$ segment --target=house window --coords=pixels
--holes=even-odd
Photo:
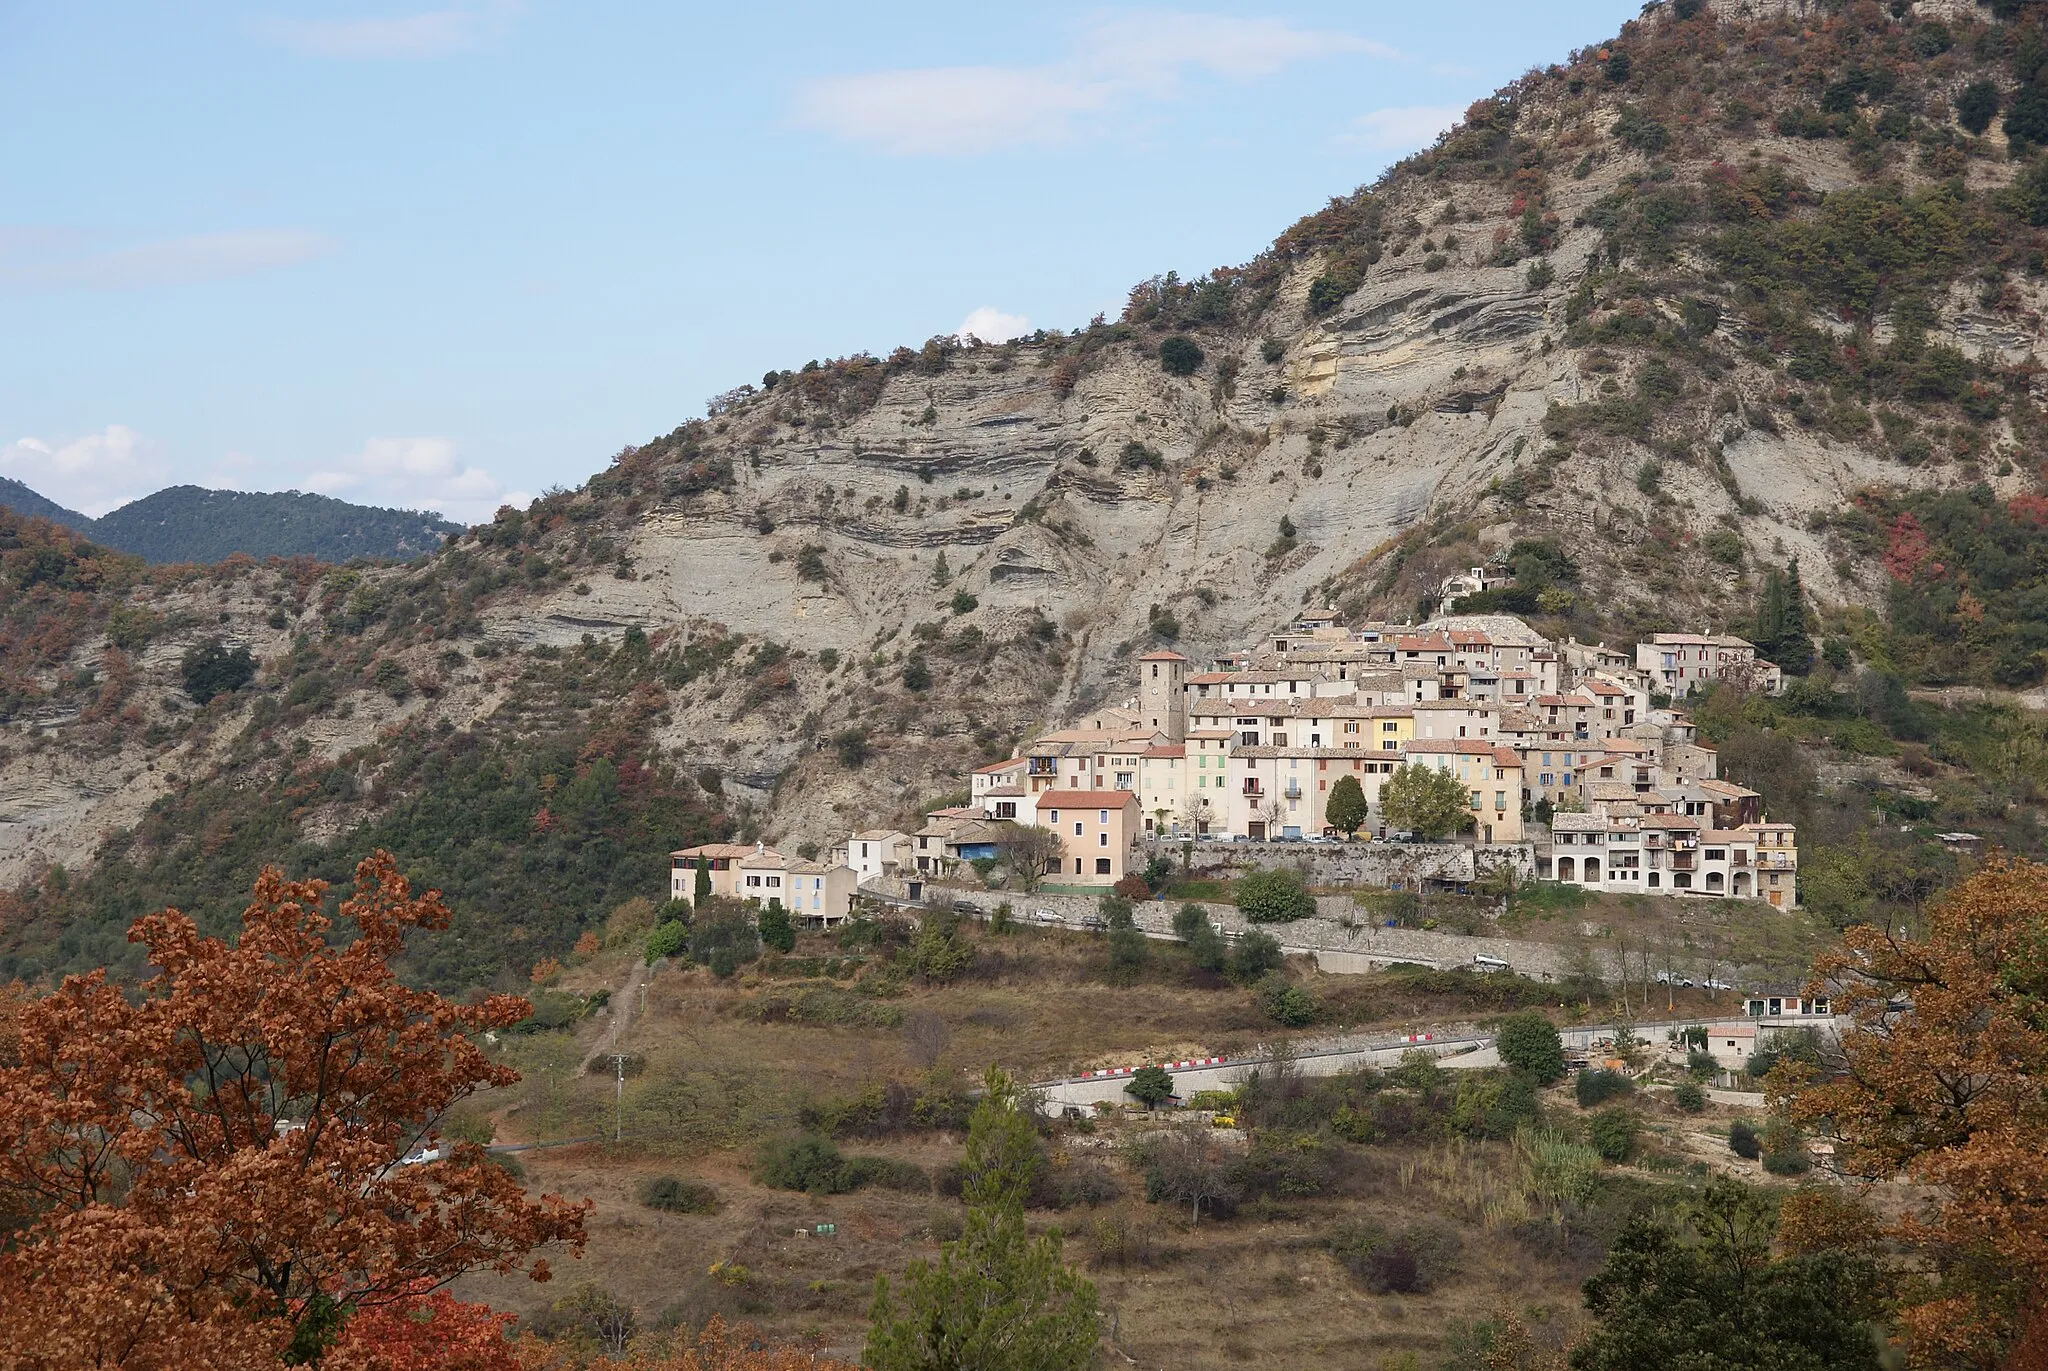
[[[1083,825],[1081,821],[1075,821],[1073,825],[1073,831],[1075,836],[1081,836],[1083,832]]]
[[[1098,858],[1096,861],[1096,874],[1101,875],[1106,875],[1111,874],[1111,861],[1107,858]]]
[[[1109,836],[1106,831],[1098,834],[1098,847],[1106,847],[1109,845]]]

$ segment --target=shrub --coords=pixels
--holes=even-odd
[[[1597,1112],[1588,1122],[1588,1141],[1604,1160],[1613,1163],[1625,1162],[1633,1151],[1637,1129],[1635,1115],[1625,1107],[1613,1107]]]
[[[1997,86],[1989,80],[1978,80],[1963,89],[1956,98],[1954,107],[1957,123],[1974,136],[1984,134],[1998,111],[2000,100]]]
[[[676,1213],[710,1213],[715,1211],[718,1203],[716,1192],[708,1185],[671,1176],[651,1178],[639,1190],[639,1200],[643,1206],[663,1212]]]
[[[1283,869],[1256,872],[1237,881],[1234,897],[1237,907],[1249,923],[1289,922],[1315,914],[1314,899],[1294,872]]]
[[[818,1195],[844,1193],[872,1184],[891,1189],[915,1191],[930,1189],[930,1178],[916,1165],[875,1156],[846,1158],[828,1139],[812,1133],[786,1142],[764,1144],[757,1163],[756,1180],[764,1186]]]
[[[186,692],[195,703],[203,706],[219,695],[235,692],[253,678],[256,668],[254,658],[246,647],[227,648],[221,639],[215,638],[187,650],[181,661],[181,673]]]
[[[732,976],[739,966],[758,960],[760,950],[760,939],[752,923],[743,916],[728,915],[717,919],[709,919],[692,926],[688,946],[692,960],[711,969],[714,975],[722,979]]]
[[[1688,1113],[1698,1113],[1704,1109],[1706,1102],[1705,1092],[1699,1084],[1690,1080],[1679,1083],[1673,1090],[1673,1102],[1677,1108]]]
[[[866,730],[855,727],[849,727],[833,735],[832,744],[839,762],[849,769],[859,769],[873,754],[873,749]]]
[[[1282,965],[1283,959],[1279,941],[1268,934],[1254,930],[1241,937],[1230,955],[1229,967],[1232,978],[1244,984],[1251,984]]]
[[[1546,1084],[1563,1079],[1566,1069],[1562,1041],[1557,1029],[1542,1015],[1532,1010],[1512,1015],[1501,1024],[1496,1036],[1496,1047],[1502,1063],[1527,1073],[1540,1083]]]
[[[1751,1160],[1759,1158],[1762,1153],[1761,1141],[1754,1127],[1746,1121],[1738,1120],[1729,1126],[1729,1146],[1735,1155]]]
[[[1204,362],[1204,352],[1189,336],[1175,334],[1161,341],[1158,353],[1162,369],[1171,375],[1182,376],[1192,375]]]
[[[979,606],[978,597],[964,589],[960,589],[955,592],[950,602],[951,611],[956,615],[964,615],[972,612]]]
[[[1412,1225],[1395,1234],[1370,1221],[1339,1226],[1326,1242],[1333,1257],[1372,1293],[1426,1293],[1454,1272],[1459,1242],[1454,1232],[1436,1225]]]
[[[1109,978],[1113,984],[1128,985],[1135,982],[1149,956],[1149,941],[1143,932],[1134,926],[1128,925],[1110,929],[1107,935]]]
[[[1575,1083],[1575,1098],[1581,1107],[1592,1107],[1615,1097],[1631,1093],[1634,1089],[1633,1082],[1619,1072],[1603,1069],[1587,1069],[1580,1072]]]
[[[648,934],[644,947],[644,960],[646,965],[651,967],[661,959],[675,956],[684,949],[689,937],[689,926],[681,920],[672,920],[661,924]]]
[[[1278,364],[1285,356],[1285,345],[1277,339],[1267,338],[1261,341],[1260,354],[1263,361],[1268,364]]]
[[[796,939],[795,931],[787,912],[779,899],[771,898],[766,907],[758,914],[757,923],[760,940],[764,946],[786,953],[794,951]]]
[[[901,678],[904,686],[914,692],[922,692],[930,688],[932,679],[928,665],[922,654],[912,654],[905,663]]]
[[[1257,997],[1261,1010],[1276,1023],[1289,1027],[1304,1027],[1314,1022],[1320,1008],[1313,996],[1303,988],[1289,984],[1275,972],[1267,976],[1258,986]]]
[[[1146,899],[1152,894],[1152,887],[1143,874],[1131,873],[1119,879],[1112,887],[1113,893],[1127,901]]]

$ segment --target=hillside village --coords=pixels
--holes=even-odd
[[[931,887],[970,885],[1024,891],[1102,892],[1131,881],[1163,852],[1196,863],[1199,844],[1396,844],[1408,851],[1445,846],[1472,854],[1464,873],[1505,865],[1522,874],[1598,892],[1757,900],[1777,909],[1798,908],[1796,827],[1767,817],[1757,792],[1720,779],[1716,749],[1700,741],[1684,701],[1710,684],[1776,694],[1783,676],[1749,641],[1728,635],[1658,634],[1632,651],[1545,638],[1518,617],[1448,613],[1420,624],[1342,624],[1337,610],[1310,610],[1259,644],[1202,665],[1171,649],[1138,656],[1135,695],[1048,732],[966,777],[967,802],[931,810],[918,830],[857,830],[824,861],[789,856],[762,845],[706,844],[672,853],[672,895],[688,898],[701,866],[718,896],[779,902],[797,919],[828,925],[847,917],[861,891],[917,900]],[[1465,798],[1463,832],[1414,832],[1388,815],[1387,789],[1404,767],[1451,775]],[[1348,777],[1365,803],[1355,829],[1331,815],[1332,790]]]

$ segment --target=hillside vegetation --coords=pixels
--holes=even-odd
[[[2037,211],[2039,10],[1849,4],[1822,15],[1733,19],[1723,6],[1673,4],[1478,103],[1435,147],[1296,223],[1243,267],[1140,282],[1120,316],[995,346],[949,339],[778,370],[712,400],[709,414],[620,453],[590,481],[464,533],[413,566],[330,571],[292,560],[155,570],[17,520],[0,618],[16,626],[2,662],[13,727],[0,777],[22,820],[0,834],[0,872],[26,906],[4,935],[26,968],[89,964],[145,889],[228,910],[262,849],[330,870],[377,835],[417,868],[485,850],[443,826],[490,781],[493,843],[514,843],[512,809],[584,780],[601,757],[654,817],[601,825],[639,845],[621,872],[650,872],[660,843],[736,833],[814,851],[877,819],[906,816],[1022,736],[1128,692],[1134,655],[1169,643],[1194,656],[1250,644],[1308,600],[1367,615],[1413,616],[1449,572],[1491,559],[1515,574],[1499,597],[1548,633],[1623,642],[1656,629],[1734,628],[1814,674],[1792,699],[1717,714],[1726,767],[1830,849],[1894,851],[1934,880],[1942,864],[1884,814],[2036,843],[2033,807],[2048,776],[2036,720],[2001,702],[1914,703],[1922,686],[2036,690],[2048,663],[2037,599],[2043,556],[2035,345],[2048,289],[2048,211]],[[457,916],[527,930],[534,943],[497,940],[498,975],[570,943],[598,908],[559,889],[542,918],[478,912],[502,897],[473,873]],[[251,653],[253,676],[200,704],[182,665],[212,646]],[[596,737],[629,741],[532,774],[525,758]]]
[[[121,506],[96,519],[59,506],[18,481],[0,478],[0,505],[26,517],[47,519],[94,541],[158,564],[219,562],[237,554],[256,558],[301,556],[336,564],[360,558],[405,561],[432,551],[462,527],[431,513],[360,506],[325,496],[294,491],[271,493],[213,490],[187,485],[169,487]]]

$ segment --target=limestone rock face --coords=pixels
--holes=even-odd
[[[1822,603],[1882,603],[1882,580],[1825,523],[1865,486],[1984,482],[2009,495],[2026,479],[2009,465],[1904,464],[1870,417],[1863,432],[1770,419],[1789,382],[1771,338],[1731,305],[1699,340],[1719,361],[1681,380],[1682,404],[1705,417],[1678,434],[1560,439],[1545,426],[1553,411],[1633,393],[1653,357],[1601,341],[1610,320],[1675,328],[1717,275],[1694,242],[1638,262],[1614,232],[1614,205],[1669,183],[1696,195],[1715,164],[1781,168],[1819,197],[1895,178],[1909,190],[1958,174],[1982,191],[2014,174],[1997,155],[1973,156],[1960,174],[1894,150],[1879,172],[1857,163],[1850,141],[1779,136],[1770,118],[1687,125],[1653,156],[1614,133],[1633,98],[1588,76],[1527,84],[1514,95],[1513,155],[1486,176],[1401,168],[1374,189],[1379,235],[1354,289],[1331,308],[1309,307],[1332,254],[1307,251],[1190,332],[1205,356],[1191,376],[1168,374],[1150,323],[1001,346],[934,347],[887,372],[858,404],[790,382],[726,401],[690,441],[693,460],[729,463],[732,475],[675,493],[578,493],[570,511],[616,544],[620,569],[516,580],[478,603],[481,635],[508,648],[557,650],[638,630],[670,642],[737,636],[790,650],[772,683],[715,673],[671,689],[656,737],[667,760],[722,777],[726,793],[765,837],[825,844],[956,788],[961,772],[1034,731],[1131,693],[1134,655],[1168,642],[1196,660],[1253,645],[1307,602],[1397,619],[1412,616],[1446,575],[1523,537],[1555,537],[1578,561],[1600,625],[1740,626],[1761,567],[1799,558],[1806,585]],[[42,745],[9,745],[0,764],[0,882],[52,861],[79,862],[151,799],[221,755],[222,741],[67,758],[57,722]],[[493,660],[441,668],[435,646],[401,648],[407,670],[440,675],[438,692],[401,703],[354,681],[297,738],[332,758],[406,718],[503,728],[511,674]],[[2048,306],[2042,277],[2010,277],[2002,297],[1958,276],[1934,299],[1927,341],[2012,363],[2036,352]],[[270,571],[259,570],[180,600],[194,622],[141,664],[156,699],[176,696],[176,654],[203,633],[229,632],[275,660],[297,631],[266,628]],[[1773,42],[1801,42],[1804,0],[1710,0],[1726,22],[1786,20]],[[1810,327],[1885,345],[1893,324],[1813,310]],[[1540,251],[1525,251],[1527,186],[1538,183],[1549,230]],[[840,764],[832,738],[865,731],[876,754],[856,769]],[[1632,289],[1589,298],[1587,273],[1619,267]],[[1921,0],[1917,13],[1973,23],[1971,5]],[[1704,536],[1726,529],[1741,539],[1740,557],[1706,555]],[[926,664],[933,684],[914,691],[902,679],[913,661]],[[349,816],[328,807],[311,819],[332,831]]]

